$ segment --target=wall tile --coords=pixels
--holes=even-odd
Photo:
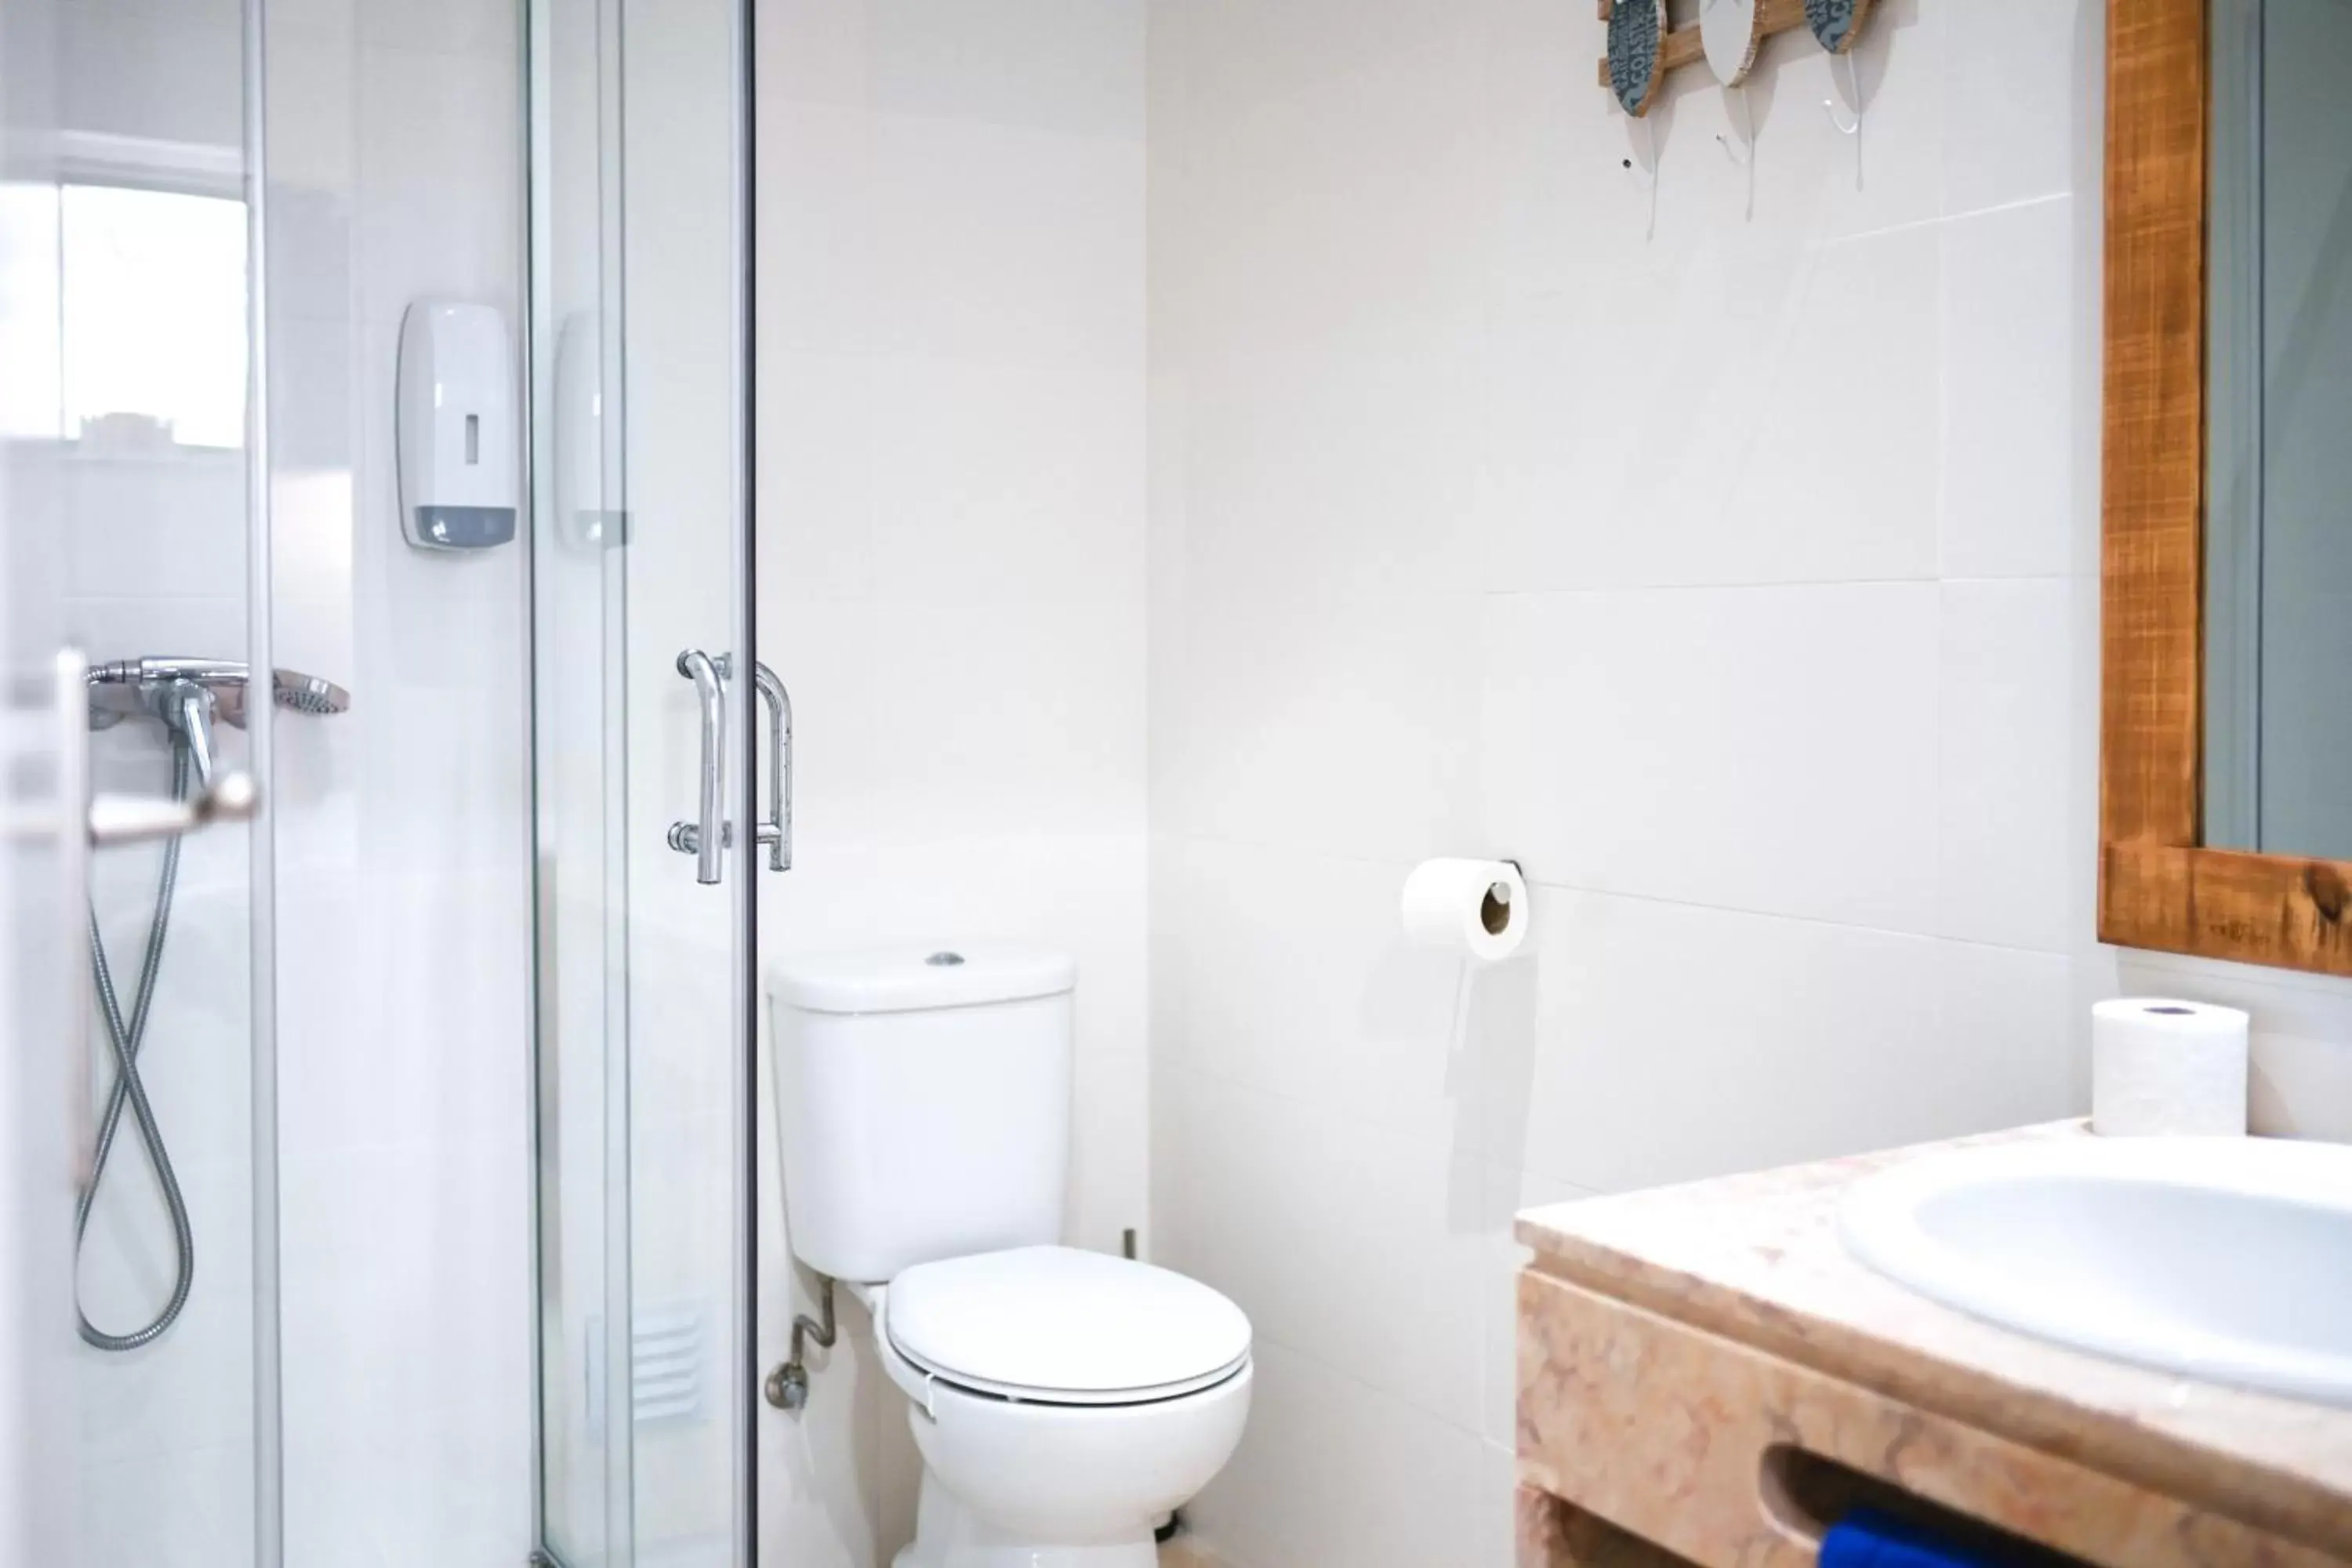
[[[1157,873],[1184,890],[1177,971],[1165,978],[1187,1000],[1181,1047],[1186,1066],[1251,1088],[1313,1102],[1404,1136],[1440,1141],[1475,1124],[1468,1044],[1460,1038],[1467,1009],[1462,963],[1447,955],[1407,947],[1398,922],[1397,898],[1404,867],[1200,838],[1166,849]]]
[[[1064,136],[961,117],[949,105],[896,111],[879,105],[870,129],[873,298],[877,306],[869,318],[873,344],[886,353],[1062,363],[1083,384],[1087,369],[1118,373],[1117,391],[1132,397],[1140,371],[1136,313],[1141,309],[1144,229],[1136,194],[1144,172],[1140,134],[1122,128]],[[1013,59],[1011,40],[999,40],[1000,58]],[[1100,7],[1108,17],[1133,8]]]
[[[1285,602],[1273,596],[1199,602],[1181,623],[1186,677],[1176,735],[1156,738],[1167,760],[1165,804],[1173,826],[1212,837],[1409,862],[1439,852],[1475,830],[1472,763],[1478,735],[1477,673],[1486,607],[1474,596],[1447,595],[1384,600]]]
[[[244,147],[240,19],[236,11],[221,6],[155,8],[79,5],[60,8],[58,18],[62,123],[78,131],[230,151]]]
[[[2068,782],[2074,730],[2092,712],[2091,694],[2073,689],[2073,605],[2063,579],[1945,583],[1940,598],[1941,650],[1937,701],[1940,734],[1938,775],[1938,931],[1951,936],[2063,953],[2074,945],[2074,887],[2081,873]]]
[[[519,53],[520,18],[505,6],[483,4],[481,0],[403,0],[396,4],[362,2],[359,35],[364,45],[398,47],[448,55],[511,59]]]
[[[1200,332],[1202,349],[1314,342],[1377,344],[1400,325],[1456,317],[1475,307],[1482,268],[1478,110],[1484,64],[1475,9],[1410,0],[1372,9],[1294,6],[1280,20],[1196,16],[1192,24],[1205,47],[1190,59],[1199,73],[1184,131],[1200,248],[1192,253],[1195,289],[1180,319]],[[1316,62],[1307,79],[1281,81],[1278,58],[1260,55],[1221,30],[1280,35],[1290,44],[1350,40]],[[1294,33],[1322,12],[1333,16],[1329,28]],[[1233,79],[1234,71],[1263,73],[1254,85]]]
[[[1114,1254],[1121,1250],[1123,1231],[1137,1230],[1139,1257],[1148,1245],[1148,1223],[1149,1069],[1143,1051],[1091,1049],[1079,1053],[1073,1092],[1073,1144],[1065,1240],[1070,1245]]]
[[[887,603],[870,606],[876,702],[874,810],[894,834],[909,837],[987,837],[1053,829],[1080,835],[1141,830],[1143,733],[1139,703],[1143,635],[1131,609],[1110,601],[961,608]],[[822,732],[809,739],[812,751],[823,746]]]
[[[2069,518],[2076,500],[2074,478],[2081,449],[2077,410],[2096,409],[2095,361],[2084,366],[2075,353],[2074,323],[2084,304],[2074,289],[2076,226],[2074,203],[2061,196],[1940,225],[1942,273],[1941,563],[1945,574],[1962,576],[2049,575],[2074,569]]]
[[[2063,957],[1959,948],[1921,938],[1604,895],[1543,890],[1535,1058],[1524,1115],[1524,1166],[1591,1190],[1617,1191],[2055,1117],[2070,1110],[2063,1045],[2073,1015]],[[1988,1024],[1969,984],[1997,981],[2017,988]],[[1705,989],[1694,992],[1675,977],[1705,973]]]
[[[1199,591],[1212,595],[1278,589],[1314,598],[1388,596],[1474,587],[1476,561],[1468,548],[1475,510],[1475,342],[1466,317],[1422,330],[1391,325],[1379,346],[1354,342],[1328,351],[1256,345],[1190,361],[1184,570]]]
[[[876,8],[869,18],[867,68],[875,101],[888,110],[982,125],[1026,127],[1096,140],[1141,142],[1145,9],[1139,0],[993,0],[984,8],[950,0],[913,0]]]
[[[2100,0],[2068,0],[2054,5],[2039,0],[1983,0],[1948,7],[1943,149],[1944,211],[1954,216],[2059,194],[2076,188],[2073,153],[2084,119],[2095,120],[2096,98],[2084,99],[2081,85],[2104,70],[2104,5]]]
[[[1492,603],[1482,780],[1487,792],[1486,831],[1544,882],[1902,930],[1927,931],[1933,910],[1935,824],[1919,807],[1936,790],[1936,736],[1937,590],[1927,584],[1503,596]]]
[[[1187,1258],[1201,1278],[1231,1295],[1251,1317],[1258,1344],[1272,1342],[1466,1430],[1478,1425],[1482,1171],[1474,1160],[1455,1158],[1446,1143],[1411,1141],[1294,1100],[1202,1079],[1187,1091],[1193,1111],[1205,1119],[1196,1149],[1223,1148],[1226,1157],[1192,1173],[1195,1211]],[[1356,1310],[1355,1303],[1381,1301],[1379,1311]]]
[[[876,176],[873,151],[873,119],[865,107],[863,75],[851,74],[833,85],[847,100],[807,101],[795,88],[814,73],[783,73],[762,59],[756,118],[760,195],[755,219],[759,242],[754,265],[761,321],[758,371],[764,377],[779,367],[780,356],[802,353],[828,356],[862,353],[870,346],[878,294],[874,283]],[[763,43],[789,36],[820,58],[825,47],[813,37],[812,13],[845,8],[814,1],[786,6],[791,18],[778,25],[767,16],[778,0],[767,0],[757,30]]]
[[[1935,234],[1918,228],[1804,249],[1748,235],[1684,259],[1498,308],[1488,333],[1485,466],[1486,587],[1507,592],[1596,585],[1877,580],[1933,575],[1935,563],[1937,433]]]
[[[763,437],[757,445],[758,494],[772,502],[763,510],[758,584],[761,602],[791,607],[781,616],[786,637],[809,600],[852,604],[872,599],[877,590],[878,571],[874,510],[877,489],[889,489],[904,504],[904,485],[877,485],[876,455],[877,384],[882,378],[870,356],[855,353],[827,353],[773,346],[760,354],[758,396]],[[909,574],[937,582],[956,562],[940,561]],[[917,513],[935,530],[945,526],[925,510]]]
[[[1139,353],[1073,372],[1045,361],[1013,363],[940,357],[877,356],[867,371],[875,418],[867,437],[872,538],[878,590],[887,597],[937,605],[1007,604],[1055,600],[1132,606],[1142,599],[1142,412]],[[778,498],[788,510],[803,504],[789,489]]]
[[[872,53],[867,0],[758,0],[754,13],[755,79],[760,94],[787,102],[862,108],[867,98]]]
[[[1470,1433],[1419,1414],[1348,1377],[1273,1344],[1258,1347],[1250,1424],[1234,1461],[1185,1513],[1202,1535],[1241,1563],[1317,1568],[1458,1568],[1475,1538],[1471,1525],[1478,1498],[1479,1443]]]

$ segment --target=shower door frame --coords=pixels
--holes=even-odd
[[[631,13],[656,26],[646,0],[577,0],[595,9],[598,268],[595,344],[600,500],[617,535],[602,552],[603,667],[587,677],[602,686],[606,810],[602,826],[604,891],[604,1534],[600,1563],[625,1568],[638,1550],[630,1415],[634,1241],[632,963],[633,855],[642,851],[643,825],[628,805],[633,750],[655,726],[637,711],[627,683],[640,663],[671,655],[634,634],[628,605],[632,494],[628,476],[626,54]],[[726,850],[724,891],[735,944],[730,982],[734,1236],[722,1407],[736,1415],[729,1435],[731,1565],[753,1568],[757,1551],[757,1029],[758,1024],[757,835],[739,831]],[[526,479],[531,523],[533,729],[542,729],[548,683],[581,679],[580,670],[546,668],[541,574],[560,568],[541,557],[546,520],[566,479],[559,431],[564,396],[555,367],[567,321],[555,291],[551,158],[563,132],[555,123],[552,10],[562,0],[522,0],[523,178],[528,226],[524,324]],[[755,65],[752,0],[720,0],[730,16],[734,51],[734,212],[731,570],[730,625],[716,626],[737,674],[755,669],[753,505],[753,182]],[[567,1373],[548,1334],[551,1275],[541,1204],[560,1175],[544,1155],[557,1026],[550,980],[551,892],[544,845],[539,845],[533,1030],[533,1563],[561,1568],[566,1561],[551,1537],[547,1382]],[[726,814],[730,826],[759,823],[756,705],[748,678],[728,680]],[[533,741],[534,838],[547,832],[545,743]]]

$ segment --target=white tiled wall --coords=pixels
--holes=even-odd
[[[1505,1563],[1512,1426],[1508,1215],[1526,1204],[2055,1116],[2080,1108],[2086,1003],[2126,984],[2250,1000],[2261,1018],[2258,1112],[2269,1127],[2346,1131],[2352,989],[2113,953],[2091,942],[2095,749],[2099,184],[2103,8],[2097,0],[1885,0],[1860,53],[1861,152],[1822,112],[1840,87],[1802,36],[1770,42],[1747,100],[1759,133],[1751,174],[1727,98],[1700,70],[1678,76],[1655,116],[1654,233],[1649,142],[1593,83],[1604,36],[1591,5],[1553,0],[1168,1],[1151,6],[1150,48],[1152,1192],[1160,1256],[1234,1294],[1257,1326],[1263,1379],[1241,1456],[1188,1513],[1195,1529],[1245,1568]],[[1393,905],[1404,870],[1437,852],[1515,856],[1535,886],[1537,931],[1524,959],[1475,975],[1400,944]]]
[[[759,39],[759,647],[793,694],[799,784],[795,869],[762,879],[761,956],[867,943],[1009,939],[1054,943],[1078,956],[1076,1142],[1067,1238],[1106,1251],[1146,1220],[1143,0],[760,0]],[[911,1532],[915,1462],[901,1397],[872,1364],[865,1315],[845,1299],[846,1345],[818,1362],[806,1413],[761,1412],[763,1561],[807,1568],[883,1563]],[[792,1311],[810,1304],[786,1258],[768,1085],[762,1080],[761,1361],[782,1360]]]

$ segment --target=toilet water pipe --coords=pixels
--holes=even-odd
[[[769,1403],[777,1408],[796,1412],[805,1407],[809,1395],[809,1377],[804,1360],[805,1344],[812,1340],[818,1348],[832,1349],[837,1338],[833,1278],[818,1275],[821,1321],[803,1313],[794,1316],[787,1360],[771,1371],[764,1384],[764,1394]]]

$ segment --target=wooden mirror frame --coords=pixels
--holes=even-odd
[[[2102,709],[2098,936],[2107,943],[2352,975],[2352,864],[2213,848],[2202,845],[2204,510],[2206,485],[2207,146],[2210,82],[2207,0],[2123,0],[2108,12],[2104,353]]]

